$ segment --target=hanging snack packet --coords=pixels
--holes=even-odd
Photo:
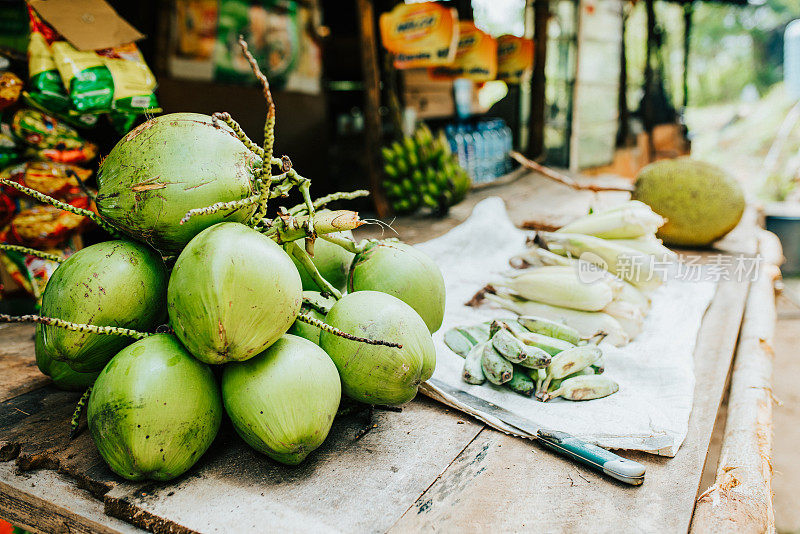
[[[93,160],[97,154],[97,146],[84,140],[75,129],[52,116],[30,109],[21,109],[13,117],[12,128],[14,135],[28,145],[32,157],[67,163],[82,163]]]
[[[153,93],[157,85],[155,77],[147,65],[136,44],[130,43],[122,46],[100,50],[97,51],[113,80],[113,93],[112,108],[119,111],[142,113],[157,107],[157,103]]]
[[[11,128],[6,123],[0,123],[0,170],[21,158],[21,150],[11,132]]]
[[[59,113],[66,113],[71,106],[70,101],[63,84],[49,44],[61,38],[49,25],[44,22],[32,8],[28,6],[30,25],[30,37],[28,49],[29,73],[29,98],[44,108]]]
[[[85,183],[91,177],[92,171],[68,164],[43,161],[29,161],[12,166],[0,171],[0,178],[9,180],[47,195],[58,199],[75,197],[82,195],[83,191],[78,181]],[[5,187],[5,193],[10,197],[17,197],[24,194],[11,187]]]
[[[0,112],[18,101],[23,86],[21,79],[11,72],[6,71],[4,72],[0,72]]]
[[[68,90],[73,109],[80,112],[93,111],[105,111],[111,108],[114,89],[114,81],[101,56],[94,51],[80,51],[64,40],[53,42],[51,46],[54,59],[64,85]]]

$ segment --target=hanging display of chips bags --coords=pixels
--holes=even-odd
[[[380,30],[383,46],[394,55],[394,68],[401,69],[446,65],[454,62],[459,39],[459,27],[457,11],[434,2],[424,2],[411,4],[399,4],[391,11],[381,15],[379,21]]]
[[[534,56],[534,45],[532,40],[511,35],[503,35],[497,38],[497,79],[510,83],[517,84],[527,77],[531,76]]]
[[[42,20],[35,11],[28,5],[28,11],[30,23],[30,36],[28,48],[29,74],[29,98],[46,109],[55,112],[63,113],[68,111],[71,106],[70,101],[63,84],[49,44],[60,38],[56,32]]]
[[[10,166],[0,172],[0,178],[9,180],[55,198],[66,198],[82,195],[83,191],[78,181],[84,183],[91,177],[92,171],[68,164],[44,161],[30,161]],[[12,187],[5,187],[5,193],[11,197],[25,196]]]
[[[429,68],[430,75],[435,79],[447,79],[464,78],[479,82],[489,81],[495,79],[497,72],[497,41],[488,34],[477,28],[473,21],[460,21],[459,26],[459,37],[458,48],[455,59],[452,64],[445,66]]]

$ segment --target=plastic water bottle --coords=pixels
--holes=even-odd
[[[488,132],[491,142],[491,166],[493,178],[497,178],[505,174],[505,161],[503,136],[501,130],[503,123],[499,120],[492,120]]]
[[[476,147],[476,179],[480,182],[486,182],[491,180],[489,169],[490,151],[491,147],[486,132],[485,123],[478,123],[474,129],[473,135],[475,139]]]
[[[502,124],[501,132],[502,142],[502,153],[504,173],[510,172],[511,168],[511,162],[509,154],[513,149],[513,136],[510,128],[506,124]]]

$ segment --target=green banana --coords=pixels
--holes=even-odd
[[[527,358],[527,354],[522,343],[508,330],[504,328],[497,331],[491,338],[491,342],[496,351],[507,360],[513,363],[521,363]]]
[[[594,345],[582,345],[562,352],[556,355],[547,369],[547,376],[543,384],[540,392],[548,392],[551,381],[555,379],[562,379],[583,369],[595,363],[602,355],[602,350],[598,347]]]
[[[581,337],[577,330],[562,323],[535,316],[523,316],[518,319],[520,323],[529,331],[565,341],[576,345],[581,341]]]
[[[482,363],[483,353],[488,342],[489,341],[473,346],[465,358],[462,375],[464,381],[470,384],[482,384],[487,380],[483,370]]]
[[[513,375],[513,367],[511,363],[505,359],[496,351],[491,343],[486,343],[482,352],[481,363],[482,369],[486,378],[493,384],[500,385],[509,381]]]
[[[543,400],[547,401],[557,397],[562,397],[568,400],[576,401],[598,399],[616,393],[619,389],[618,383],[604,375],[583,375],[570,378],[563,381],[558,389],[551,393],[547,393]]]
[[[535,390],[535,383],[524,371],[524,370],[515,366],[512,377],[506,384],[510,389],[524,396],[531,397]]]

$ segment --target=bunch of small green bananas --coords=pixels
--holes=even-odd
[[[469,384],[482,384],[487,381],[498,386],[503,385],[522,395],[544,401],[558,397],[575,401],[597,399],[616,393],[620,386],[612,379],[604,375],[603,350],[593,342],[603,338],[586,339],[581,337],[578,331],[566,325],[540,317],[526,316],[515,320],[501,320],[464,327],[453,328],[445,333],[444,340],[448,347],[465,359],[463,368],[462,379]]]
[[[425,206],[440,214],[446,213],[449,207],[461,201],[471,187],[471,181],[467,173],[459,164],[455,155],[451,153],[446,138],[441,134],[435,137],[426,125],[421,125],[413,135],[382,148],[385,178],[383,186],[392,208],[397,214],[412,213]]]

